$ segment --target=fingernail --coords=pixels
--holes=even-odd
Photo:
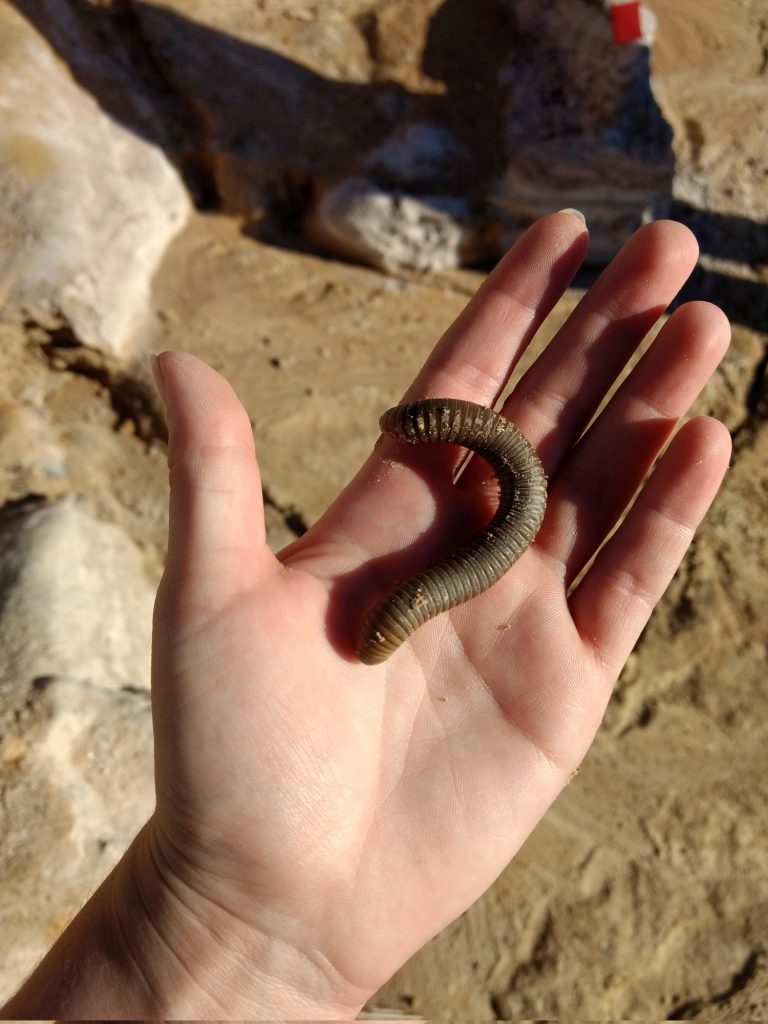
[[[571,215],[582,222],[582,224],[586,225],[586,218],[582,212],[574,208],[565,208],[559,211],[562,213],[566,213]]]
[[[157,355],[150,353],[150,365],[154,381],[158,391],[164,403],[165,403],[165,387],[162,372]]]

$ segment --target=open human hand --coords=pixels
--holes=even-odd
[[[364,666],[354,656],[355,631],[366,610],[396,582],[444,554],[490,517],[494,499],[487,466],[474,458],[454,485],[459,449],[445,445],[413,448],[385,438],[321,521],[277,557],[266,547],[261,488],[248,416],[224,379],[194,357],[177,351],[159,356],[158,375],[168,411],[171,494],[168,562],[156,603],[153,660],[157,809],[138,842],[132,874],[155,933],[185,970],[143,967],[156,1012],[166,1015],[348,1017],[414,952],[478,898],[504,868],[585,756],[622,665],[685,552],[724,475],[730,452],[729,432],[718,421],[699,417],[681,427],[645,485],[648,472],[728,347],[729,324],[718,308],[698,301],[680,307],[589,429],[583,433],[625,364],[691,272],[698,252],[690,231],[671,221],[642,227],[620,252],[504,402],[503,410],[537,449],[549,480],[547,513],[538,536],[513,569],[486,593],[425,624],[381,666]],[[439,396],[496,404],[518,359],[583,260],[589,239],[581,220],[565,211],[538,220],[504,258],[439,343],[406,398]],[[638,499],[613,535],[613,528],[642,484]],[[173,974],[176,997],[163,997]]]

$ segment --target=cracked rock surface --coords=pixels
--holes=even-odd
[[[768,1016],[768,853],[765,842],[768,764],[768,247],[768,164],[755,102],[768,98],[768,21],[758,0],[741,3],[655,0],[657,83],[665,115],[675,130],[675,200],[702,238],[703,260],[685,296],[718,300],[735,320],[732,349],[692,412],[718,415],[734,433],[734,460],[721,494],[623,672],[596,742],[576,775],[520,853],[487,894],[415,957],[377,995],[373,1004],[440,1019],[756,1019]],[[163,417],[142,352],[95,346],[76,321],[25,318],[0,307],[0,944],[0,998],[13,988],[105,874],[152,810],[152,771],[147,659],[151,604],[165,552],[167,474]],[[252,419],[264,485],[269,543],[276,551],[312,525],[371,449],[381,411],[398,399],[429,351],[483,277],[473,270],[386,274],[253,238],[249,220],[198,209],[164,252],[147,305],[156,317],[155,349],[182,348],[206,359],[232,381]],[[306,86],[305,72],[343,83],[352,103],[371,82],[381,96],[367,139],[390,176],[444,174],[430,163],[438,128],[392,134],[393,114],[405,91],[440,94],[420,61],[420,47],[440,1],[330,0],[322,13],[304,0],[189,4],[18,0],[18,11],[58,14],[54,51],[70,53],[69,75],[88,94],[90,76],[100,79],[102,114],[151,146],[176,169],[199,209],[244,180],[247,207],[276,179],[252,140],[228,132],[212,116],[224,82],[239,81],[236,57],[254,46],[273,54],[250,72],[285,96]],[[181,11],[220,34],[215,52],[236,60],[211,86],[205,107],[166,71]],[[567,292],[531,349],[532,359],[580,299],[579,289]],[[302,180],[284,181],[286,209],[302,201]],[[249,115],[245,95],[238,93],[231,124]],[[301,160],[332,159],[331,139]],[[193,26],[183,42],[202,47],[206,34]],[[20,37],[0,33],[2,60]],[[332,93],[324,90],[309,109],[322,113]],[[253,159],[254,177],[242,176],[243,159]],[[413,122],[433,125],[420,106]],[[84,168],[79,188],[96,187]]]

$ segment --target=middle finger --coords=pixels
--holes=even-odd
[[[537,449],[548,477],[553,475],[562,460],[584,430],[627,361],[693,270],[699,251],[694,235],[682,225],[671,220],[650,223],[634,234],[580,302],[573,314],[531,368],[526,372],[503,406],[502,414],[513,421]]]

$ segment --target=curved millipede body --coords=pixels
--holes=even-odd
[[[520,556],[536,535],[543,519],[546,503],[546,477],[535,451],[515,425],[487,407],[456,399],[429,399],[391,408],[380,419],[382,432],[406,443],[451,443],[471,449],[487,461],[498,476],[500,492],[498,509],[486,527],[473,536],[466,545],[447,558],[397,586],[370,611],[361,625],[356,645],[356,655],[366,664],[376,664],[385,660],[421,625],[438,614],[474,597],[499,580]]]

